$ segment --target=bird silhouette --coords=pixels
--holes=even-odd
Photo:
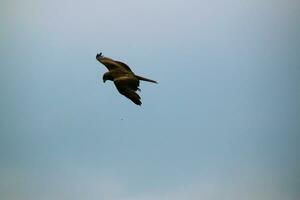
[[[104,56],[100,53],[96,55],[96,59],[106,67],[109,71],[103,74],[103,83],[107,80],[113,81],[116,87],[120,94],[121,94],[128,98],[137,105],[142,105],[141,98],[137,93],[136,91],[140,91],[139,84],[140,84],[140,80],[142,81],[146,81],[154,83],[158,83],[156,81],[136,75],[129,67],[129,66],[122,62],[114,60],[110,58]]]

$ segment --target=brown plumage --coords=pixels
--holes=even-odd
[[[128,98],[133,102],[138,105],[142,105],[141,98],[136,92],[137,90],[140,91],[139,86],[140,80],[154,83],[158,83],[156,81],[136,75],[131,71],[131,70],[126,64],[119,61],[116,61],[110,58],[106,57],[104,57],[101,53],[96,55],[96,59],[104,65],[106,66],[106,67],[109,71],[104,74],[103,77],[103,83],[107,80],[109,80],[113,81],[116,87],[119,92],[120,93]]]

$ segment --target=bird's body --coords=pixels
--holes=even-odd
[[[158,83],[156,81],[136,75],[131,71],[131,70],[126,64],[119,61],[116,61],[110,58],[102,56],[102,53],[98,54],[97,53],[96,59],[104,65],[106,66],[106,67],[109,71],[104,74],[103,77],[103,81],[109,80],[113,81],[116,87],[119,92],[120,93],[128,98],[136,104],[141,106],[142,102],[140,101],[140,97],[136,92],[137,90],[140,91],[139,87],[140,81],[141,80],[150,82],[154,83]]]

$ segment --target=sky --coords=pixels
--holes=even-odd
[[[0,200],[79,200],[83,199],[94,200],[179,200],[183,199],[230,200],[297,200],[300,195],[300,57],[300,2],[292,0],[230,0],[226,1],[218,0],[153,0],[149,1],[127,0],[119,1],[87,0],[83,1],[57,0],[1,0],[0,5],[0,93]],[[100,51],[106,56],[127,63],[135,73],[156,80],[158,84],[142,82],[140,87],[143,105],[139,107],[118,93],[112,82],[103,83],[102,75],[107,69],[94,58]]]

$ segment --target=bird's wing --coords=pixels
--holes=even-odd
[[[108,70],[113,70],[117,69],[123,71],[132,72],[130,68],[126,64],[119,61],[116,61],[110,58],[106,57],[105,57],[101,54],[97,54],[96,59],[104,65],[105,65]]]
[[[118,88],[118,90],[121,94],[125,96],[137,105],[141,105],[142,103],[140,99],[141,99],[139,95],[134,91],[127,88],[125,88],[121,87],[123,88]]]
[[[132,72],[129,66],[124,63],[119,61],[115,61],[116,63],[125,69],[131,72]]]
[[[140,105],[143,103],[140,101],[141,97],[136,93],[136,90],[138,90],[139,81],[134,77],[130,77],[122,76],[124,77],[117,78],[114,82],[114,83],[116,87],[119,92],[120,93],[128,98],[133,102],[138,105]]]

